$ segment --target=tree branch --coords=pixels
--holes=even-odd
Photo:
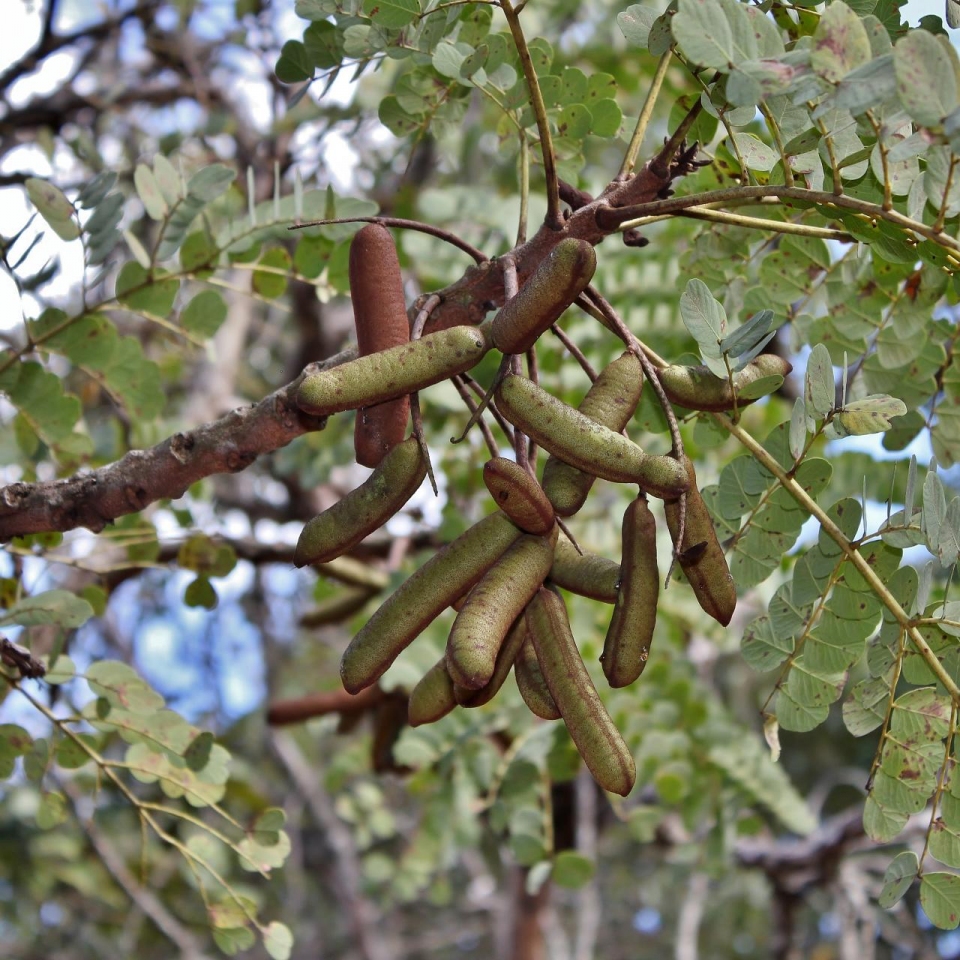
[[[157,500],[180,498],[192,484],[212,474],[237,472],[251,465],[259,456],[281,448],[303,434],[323,429],[327,419],[308,416],[297,407],[295,398],[302,376],[252,406],[234,410],[220,419],[187,432],[178,433],[147,450],[132,450],[115,463],[65,479],[31,484],[16,482],[0,489],[0,540],[43,531],[65,531],[82,527],[98,532],[118,517],[142,510]],[[346,351],[320,364],[308,366],[303,375],[342,363],[353,356],[353,351]]]
[[[308,366],[301,376],[251,407],[238,409],[212,423],[173,436],[146,451],[133,450],[111,465],[65,479],[34,484],[14,483],[0,489],[0,542],[34,533],[71,530],[83,526],[97,533],[118,517],[143,510],[157,500],[179,498],[195,482],[213,474],[239,472],[252,464],[259,456],[277,450],[303,434],[324,428],[325,419],[306,416],[296,405],[295,394],[303,376],[348,361],[355,353],[347,350],[320,364]],[[648,164],[627,182],[613,184],[601,198],[571,213],[560,232],[543,226],[532,239],[509,252],[517,267],[517,283],[522,284],[564,236],[578,237],[595,244],[618,228],[598,226],[597,210],[652,202],[671,181],[675,174],[657,175]],[[427,332],[461,324],[479,325],[491,309],[505,302],[503,271],[497,261],[486,261],[468,269],[461,279],[439,293],[440,301],[428,320]]]

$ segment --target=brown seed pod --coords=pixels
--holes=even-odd
[[[664,510],[670,534],[678,551],[679,563],[703,610],[725,627],[730,621],[736,606],[736,588],[706,505],[698,489],[693,463],[685,456],[685,467],[691,483],[686,496],[686,511],[683,543],[678,545],[680,507],[679,500],[664,501]]]
[[[457,685],[476,690],[486,685],[492,677],[499,651],[512,625],[548,574],[553,556],[554,538],[526,535],[519,538],[490,568],[469,594],[455,621],[447,642],[446,657],[448,672]]]
[[[409,343],[409,323],[406,311],[402,278],[396,246],[390,231],[380,223],[370,223],[361,228],[351,240],[349,259],[349,278],[359,355],[364,356]],[[359,410],[356,417],[354,442],[357,462],[369,467],[376,467],[388,451],[404,440],[410,413],[409,396],[402,397]]]
[[[738,396],[747,386],[765,377],[776,376],[785,377],[792,371],[792,364],[775,354],[761,354],[733,376],[733,388],[728,380],[716,376],[705,366],[691,366],[671,365],[657,372],[665,393],[671,402],[691,410],[720,412],[733,409],[735,405],[734,396],[736,396],[736,406],[744,406],[755,401]]]
[[[606,636],[600,662],[611,687],[617,688],[629,685],[639,677],[645,667],[655,625],[659,590],[659,574],[657,562],[655,521],[645,498],[641,496],[632,502],[625,511],[622,524],[622,560],[619,593]]]
[[[586,668],[572,634],[564,603],[558,594],[546,588],[541,588],[528,606],[526,613],[528,628],[544,678],[578,751],[599,785],[607,790],[625,796],[631,791],[636,779],[636,769],[633,756],[607,712]]]
[[[500,509],[504,511],[516,525],[528,533],[544,536],[553,529],[555,522],[554,510],[541,487],[530,473],[514,461],[503,457],[497,457],[488,461],[483,468],[484,483]]]
[[[596,269],[596,255],[593,246],[584,240],[569,237],[560,241],[544,259],[514,297],[507,301],[493,320],[492,335],[494,345],[505,354],[524,354],[574,301],[590,282]]]
[[[414,687],[410,694],[408,705],[408,722],[412,728],[428,723],[436,722],[457,706],[453,684],[446,666],[445,658],[441,658],[421,679]]]
[[[495,393],[498,410],[512,423],[552,454],[581,470],[610,481],[637,483],[647,492],[662,498],[679,496],[689,482],[681,464],[674,457],[648,454],[630,440],[602,425],[550,394],[528,378],[509,374],[499,384]]]
[[[411,437],[392,450],[366,481],[335,504],[308,522],[302,530],[294,555],[294,565],[299,566],[329,561],[348,551],[397,513],[418,489],[426,474],[426,464],[415,438]]]
[[[556,720],[560,718],[560,712],[544,679],[533,643],[529,633],[525,630],[525,639],[514,663],[515,677],[520,694],[528,708],[536,716],[545,720]]]
[[[586,553],[581,555],[571,543],[564,538],[559,538],[555,549],[554,558],[549,577],[550,581],[560,587],[582,596],[612,604],[616,602],[621,572],[620,565],[611,560],[595,554]]]
[[[513,623],[498,653],[493,673],[489,681],[481,688],[474,690],[454,684],[454,694],[458,704],[468,708],[482,706],[491,700],[499,691],[513,667],[526,635],[526,624],[522,612]]]
[[[594,382],[578,408],[579,412],[615,432],[621,432],[633,416],[642,393],[644,378],[640,362],[634,354],[625,352],[606,367]],[[559,515],[565,517],[571,516],[578,512],[585,502],[596,477],[590,473],[578,469],[555,456],[549,456],[543,474],[543,489]]]
[[[354,693],[377,681],[401,652],[447,607],[472,588],[515,540],[523,534],[503,514],[498,512],[486,517],[438,552],[389,596],[350,642],[341,659],[341,678],[345,689]]]

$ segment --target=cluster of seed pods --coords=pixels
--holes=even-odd
[[[434,555],[387,598],[352,639],[340,662],[344,690],[355,694],[375,684],[402,651],[448,606],[457,610],[444,655],[411,692],[408,709],[411,725],[435,721],[458,706],[477,707],[494,697],[512,669],[525,704],[539,717],[564,721],[586,765],[602,788],[626,796],[637,776],[632,755],[606,711],[577,647],[559,588],[614,605],[600,662],[611,687],[628,686],[643,673],[653,636],[659,594],[656,525],[646,497],[661,498],[676,557],[704,612],[726,625],[737,603],[735,587],[688,457],[649,454],[623,434],[638,405],[645,380],[641,360],[628,350],[602,370],[577,409],[555,398],[529,378],[511,372],[499,378],[492,396],[500,415],[549,454],[539,479],[530,465],[497,456],[485,464],[483,477],[496,509]],[[302,410],[320,416],[357,409],[355,441],[358,461],[375,469],[367,481],[304,526],[295,554],[297,566],[328,561],[348,551],[401,510],[428,473],[425,449],[415,436],[407,437],[412,393],[471,369],[493,348],[509,357],[527,351],[589,284],[597,264],[592,246],[579,239],[563,238],[493,319],[479,326],[455,326],[411,340],[396,249],[389,230],[375,222],[358,231],[351,246],[350,277],[360,355],[355,360],[304,378],[297,397]],[[640,491],[624,513],[620,562],[581,552],[566,536],[563,520],[580,511],[596,478],[636,485]],[[702,367],[670,366],[656,373],[667,399],[690,410],[727,410],[737,405],[737,392],[760,377],[789,371],[789,365],[776,355],[761,355],[729,381],[718,378]]]

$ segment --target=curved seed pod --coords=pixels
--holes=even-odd
[[[528,351],[543,332],[548,329],[574,301],[590,282],[596,269],[596,254],[592,245],[584,240],[567,237],[560,241],[542,261],[514,297],[507,301],[495,317],[492,324],[493,344],[504,354],[518,354]]]
[[[349,644],[341,661],[341,678],[345,689],[353,694],[378,680],[400,653],[448,606],[473,587],[521,533],[504,514],[498,512],[486,517],[438,552],[401,585],[377,610]]]
[[[644,378],[640,362],[634,354],[625,352],[602,371],[578,407],[579,413],[618,433],[624,429],[634,413],[641,396]],[[581,509],[596,478],[590,473],[582,471],[552,455],[545,464],[542,485],[547,496],[559,515],[565,517],[572,516]]]
[[[561,715],[543,676],[533,643],[527,631],[524,642],[514,664],[515,679],[522,698],[530,711],[536,716],[545,720],[558,720]]]
[[[552,454],[586,472],[610,481],[636,483],[649,493],[659,497],[676,497],[685,490],[689,482],[682,465],[673,457],[649,455],[630,440],[591,419],[554,397],[525,377],[509,374],[498,387],[496,393],[498,408],[507,419]]]
[[[586,668],[572,634],[564,603],[560,595],[542,587],[528,606],[526,614],[528,627],[544,678],[578,751],[598,784],[606,790],[625,796],[631,791],[636,779],[635,762],[626,744],[606,711]]]
[[[733,390],[729,381],[716,376],[705,366],[691,366],[671,365],[658,372],[664,391],[671,402],[691,410],[720,412],[733,409],[735,392],[738,406],[745,406],[754,400],[739,398],[740,391],[761,378],[776,375],[785,377],[792,371],[792,364],[775,354],[761,354],[733,376]]]
[[[362,227],[354,236],[350,244],[349,263],[349,281],[360,357],[373,354],[409,342],[409,323],[406,311],[402,277],[396,246],[390,231],[380,223],[370,223]],[[375,468],[387,453],[404,440],[410,411],[409,396],[402,397],[360,410],[356,417],[354,444],[357,462]]]
[[[629,685],[639,677],[645,667],[654,631],[659,591],[659,574],[657,562],[655,521],[645,498],[641,496],[632,502],[625,511],[622,526],[622,573],[619,593],[606,636],[600,661],[610,686],[616,688]]]
[[[579,554],[574,546],[564,538],[560,538],[557,544],[549,576],[550,581],[558,586],[577,594],[611,604],[616,603],[621,572],[620,565],[611,560],[595,554]]]
[[[454,326],[425,336],[419,340],[362,357],[317,373],[307,375],[301,383],[297,395],[297,404],[304,412],[318,416],[374,405],[406,395],[470,369],[480,361],[489,349],[488,326]]]
[[[698,489],[693,463],[685,456],[686,469],[690,479],[690,487],[687,492],[684,536],[682,544],[677,545],[679,563],[703,610],[724,626],[730,622],[737,604],[736,588],[709,512]],[[665,501],[664,510],[669,530],[675,545],[679,529],[679,500]]]
[[[437,721],[450,712],[457,704],[454,694],[453,683],[447,670],[445,658],[441,658],[421,679],[414,687],[410,694],[408,705],[408,721],[410,726],[414,727]]]
[[[446,655],[447,668],[455,684],[475,690],[481,688],[489,682],[494,672],[497,656],[511,626],[546,578],[552,562],[554,538],[523,535],[489,569],[469,594],[455,621],[447,642]]]
[[[484,483],[498,505],[517,526],[530,534],[545,535],[551,531],[555,524],[554,510],[542,488],[528,471],[512,460],[502,457],[497,457],[488,461],[483,468]]]
[[[491,700],[499,691],[513,667],[527,633],[525,619],[522,612],[514,622],[498,654],[493,674],[488,682],[481,688],[474,690],[454,684],[454,694],[458,704],[469,708],[482,706]]]
[[[411,437],[392,450],[366,481],[335,504],[307,523],[301,533],[294,555],[294,564],[299,567],[308,564],[330,561],[350,549],[383,524],[399,510],[420,486],[426,476],[426,464],[415,438]]]

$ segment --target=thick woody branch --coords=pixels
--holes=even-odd
[[[180,498],[192,484],[212,474],[237,472],[250,466],[259,456],[279,449],[305,433],[323,429],[326,419],[304,415],[294,400],[302,376],[252,406],[236,409],[216,421],[186,432],[176,434],[148,450],[133,450],[113,464],[65,479],[39,483],[14,483],[0,489],[0,541],[23,535],[47,531],[67,531],[81,526],[97,532],[119,517],[142,510],[157,500]],[[353,352],[345,352],[321,364],[308,366],[305,374],[349,360]]]
[[[96,533],[119,517],[142,510],[158,500],[180,498],[193,483],[214,474],[240,472],[262,455],[275,451],[305,433],[322,429],[326,419],[307,416],[296,406],[295,393],[304,375],[344,363],[355,355],[348,350],[322,363],[308,367],[301,377],[250,407],[237,409],[214,422],[171,437],[148,450],[133,450],[111,465],[61,480],[32,484],[14,483],[0,489],[0,542],[22,535],[87,527]],[[516,265],[518,281],[521,285],[560,240],[569,235],[596,244],[617,230],[599,225],[596,211],[653,202],[676,174],[658,175],[648,163],[634,178],[610,185],[601,197],[571,212],[559,232],[542,226],[536,235],[509,253]],[[468,269],[461,279],[439,293],[440,301],[428,319],[426,333],[460,324],[480,324],[488,312],[505,302],[504,271],[496,261],[486,261]]]

